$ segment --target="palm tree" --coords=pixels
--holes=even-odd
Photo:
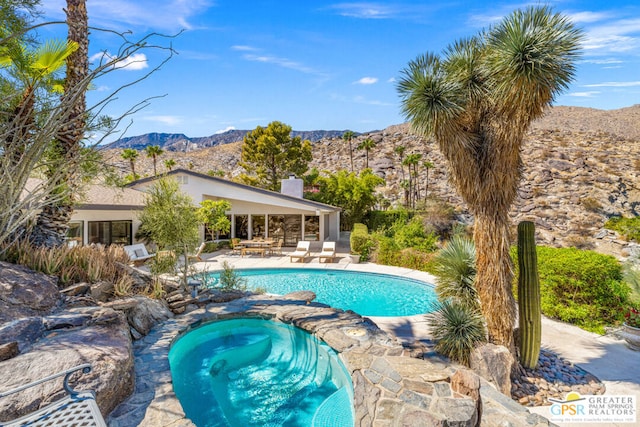
[[[377,143],[370,138],[366,138],[359,144],[357,148],[360,150],[365,150],[365,168],[369,168],[369,151],[373,149],[377,144]]]
[[[418,153],[414,153],[406,156],[403,161],[403,165],[405,165],[408,167],[409,175],[409,203],[410,207],[415,208],[416,201],[419,197],[419,192],[417,184],[418,171],[417,168],[422,155]]]
[[[345,131],[342,137],[344,141],[348,142],[349,146],[350,163],[351,167],[351,172],[355,171],[354,170],[353,157],[353,153],[351,141],[355,135],[354,131],[348,130],[346,131]]]
[[[56,186],[68,186],[68,196],[59,201],[52,201],[47,204],[39,215],[36,226],[32,234],[32,241],[36,244],[51,247],[62,245],[72,213],[78,184],[76,174],[79,167],[81,144],[84,135],[86,124],[86,92],[88,85],[87,76],[89,72],[88,59],[88,19],[86,7],[86,0],[67,0],[66,12],[68,28],[68,43],[79,47],[66,58],[66,78],[64,84],[64,91],[61,102],[70,104],[69,117],[57,134],[54,144],[58,151],[58,161],[65,165],[62,174],[50,173],[50,179],[56,180]]]
[[[434,138],[447,161],[452,182],[475,216],[474,239],[477,250],[477,283],[482,312],[486,320],[490,342],[505,346],[515,353],[512,330],[514,326],[515,304],[511,289],[513,273],[509,252],[510,242],[508,213],[517,191],[522,169],[521,150],[525,133],[533,119],[540,117],[556,96],[573,79],[582,33],[564,16],[553,12],[547,7],[529,7],[512,13],[495,26],[475,37],[455,42],[447,48],[442,58],[434,54],[425,54],[410,62],[397,86],[402,99],[402,111],[419,135]]]
[[[153,160],[154,176],[157,176],[157,172],[156,168],[157,162],[157,157],[163,154],[164,152],[159,145],[154,145],[152,146],[147,146],[145,147],[145,151],[147,155],[147,157],[152,157]]]
[[[166,168],[170,171],[172,170],[172,169],[176,164],[175,160],[173,159],[167,159],[163,161]]]
[[[435,166],[432,162],[427,160],[423,164],[424,169],[425,167],[426,173],[425,193],[425,198],[426,200],[428,196],[429,180],[429,170],[435,167]]]
[[[121,154],[121,157],[126,160],[129,160],[132,173],[133,180],[137,179],[136,178],[135,167],[135,162],[139,156],[139,152],[135,149],[129,148],[125,148]]]

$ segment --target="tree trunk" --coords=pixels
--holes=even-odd
[[[476,284],[480,300],[482,312],[486,320],[489,333],[489,341],[507,347],[511,353],[515,354],[513,335],[516,305],[511,288],[514,275],[510,255],[509,223],[507,211],[501,210],[496,212],[487,212],[476,214],[475,219],[474,239],[478,256],[477,265]]]
[[[86,7],[86,0],[68,0],[66,9],[68,30],[68,40],[78,43],[78,49],[67,58],[66,65],[66,77],[62,102],[72,104],[68,120],[64,122],[57,136],[57,143],[61,151],[62,173],[57,175],[54,171],[53,177],[48,178],[56,180],[56,188],[63,188],[67,195],[62,201],[52,201],[48,203],[39,215],[36,225],[31,235],[31,240],[35,245],[50,247],[61,246],[64,242],[69,222],[73,212],[74,196],[77,190],[78,180],[76,176],[79,166],[79,159],[80,145],[83,138],[86,124],[86,100],[85,95],[86,87],[81,89],[80,85],[86,84],[85,80],[88,73],[88,19]]]

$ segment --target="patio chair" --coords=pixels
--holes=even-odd
[[[334,242],[323,242],[323,244],[322,249],[319,255],[319,262],[322,262],[323,258],[325,261],[330,260],[330,262],[333,262],[336,252],[336,243]]]
[[[274,242],[269,250],[269,254],[274,255],[282,255],[282,248],[283,240],[284,239],[280,238]]]
[[[233,253],[238,254],[242,254],[242,250],[246,247],[244,245],[240,244],[241,240],[240,238],[232,238],[231,241],[232,255]]]
[[[188,256],[188,259],[191,260],[203,261],[201,257],[201,255],[206,245],[206,243],[204,242],[202,242],[195,254],[191,255]]]
[[[72,426],[107,427],[95,399],[94,391],[76,391],[69,386],[68,382],[72,374],[78,371],[88,374],[91,370],[91,364],[84,364],[30,383],[5,392],[0,393],[0,398],[8,396],[57,378],[64,376],[63,387],[67,395],[51,404],[15,420],[0,423],[0,425],[7,427],[20,427],[24,426],[41,427],[49,426],[68,427]]]
[[[289,254],[290,258],[290,262],[294,262],[294,259],[297,259],[304,263],[305,258],[310,255],[309,251],[310,243],[309,241],[298,241],[295,251]]]

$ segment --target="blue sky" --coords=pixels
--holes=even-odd
[[[132,40],[153,32],[173,34],[184,31],[170,41],[177,54],[158,71],[142,82],[124,91],[107,108],[106,112],[116,116],[146,98],[160,96],[134,115],[125,136],[154,132],[183,133],[190,137],[205,136],[230,129],[253,129],[275,120],[286,123],[296,130],[354,130],[360,132],[380,129],[405,121],[400,112],[396,83],[401,71],[411,59],[425,52],[441,52],[450,42],[472,35],[496,22],[514,9],[537,3],[455,0],[437,2],[407,1],[352,2],[287,0],[244,1],[235,0],[87,0],[90,26],[132,32]],[[640,103],[640,7],[635,0],[590,1],[562,0],[544,3],[567,15],[586,33],[575,81],[568,90],[556,99],[555,104],[610,109],[625,107]],[[139,78],[161,62],[163,56],[157,51],[148,51],[129,66],[112,73],[103,81],[97,82],[88,100],[95,101],[125,83]],[[115,38],[93,30],[90,43],[90,56],[105,51],[114,55],[119,45]],[[43,0],[44,20],[63,20],[64,0]],[[66,27],[45,26],[39,31],[42,38],[66,35]]]

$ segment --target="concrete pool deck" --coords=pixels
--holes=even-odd
[[[611,334],[602,336],[585,331],[577,327],[543,317],[542,346],[593,374],[605,384],[607,396],[629,395],[636,396],[636,402],[640,400],[640,354],[626,347],[625,342]],[[427,273],[406,268],[380,265],[372,263],[352,263],[347,251],[338,252],[333,263],[320,263],[318,257],[319,249],[314,251],[312,246],[311,256],[304,262],[290,262],[286,247],[281,256],[248,256],[232,255],[227,251],[219,251],[205,256],[203,262],[196,263],[197,269],[220,270],[225,260],[236,269],[255,268],[310,268],[333,269],[397,275],[434,284],[435,278]],[[408,343],[418,341],[428,346],[433,344],[427,323],[423,315],[399,317],[370,317],[382,330],[395,336],[402,342]],[[605,425],[601,423],[561,423],[557,425],[570,427],[574,426],[595,427]],[[547,417],[551,416],[548,406],[527,408],[531,411]],[[635,423],[610,423],[606,425],[625,427],[634,425],[640,426],[640,415]]]

